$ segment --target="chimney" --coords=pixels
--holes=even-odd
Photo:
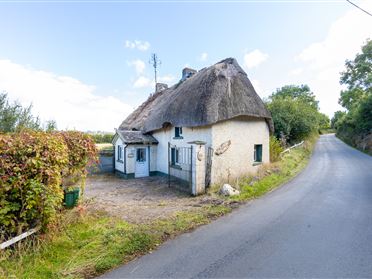
[[[196,73],[197,73],[197,71],[193,69],[189,68],[184,68],[182,71],[182,76],[181,81],[183,81],[190,77]]]
[[[164,90],[168,88],[168,85],[164,83],[156,83],[156,93]]]

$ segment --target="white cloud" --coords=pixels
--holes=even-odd
[[[141,51],[145,51],[149,49],[150,47],[150,43],[146,41],[134,40],[135,41],[126,40],[125,43],[125,47],[128,48],[133,49],[137,49]]]
[[[137,75],[143,74],[144,70],[145,70],[146,66],[145,62],[139,59],[136,60],[128,62],[129,67],[130,66],[133,66],[135,69]]]
[[[139,76],[141,77],[138,77],[135,81],[133,85],[134,88],[145,88],[153,86],[154,84],[152,80],[144,76]]]
[[[261,95],[263,91],[261,85],[260,81],[256,79],[251,79],[251,82],[256,92],[256,93],[260,95],[261,92]]]
[[[208,53],[204,52],[200,55],[200,61],[206,61],[208,58]]]
[[[301,74],[303,71],[303,69],[301,68],[297,68],[293,69],[292,71],[290,71],[289,75],[293,76],[297,76]]]
[[[158,78],[158,82],[165,83],[167,83],[169,85],[174,82],[175,78],[173,75],[164,75],[166,76],[161,76]]]
[[[250,69],[256,67],[268,59],[269,56],[261,51],[257,49],[245,54],[244,57],[244,66],[248,69]]]
[[[0,89],[7,91],[8,95],[11,100],[19,100],[22,104],[26,106],[32,103],[33,107],[33,113],[40,116],[43,121],[52,119],[57,121],[58,128],[62,129],[95,130],[112,131],[134,109],[113,96],[100,96],[95,93],[95,87],[87,85],[76,79],[71,77],[57,75],[50,72],[42,71],[14,63],[8,60],[0,60]]]
[[[357,53],[361,51],[361,46],[365,43],[368,38],[372,38],[371,18],[352,6],[346,13],[335,21],[331,26],[325,39],[319,42],[315,42],[307,47],[297,56],[295,60],[302,63],[304,70],[302,76],[308,78],[308,82],[320,102],[320,109],[332,117],[333,112],[341,108],[337,103],[342,86],[339,84],[340,72],[345,70],[344,64],[346,59],[353,59]],[[372,10],[372,1],[361,1],[359,4],[368,10]]]
[[[143,88],[153,88],[155,83],[154,79],[151,79],[145,76],[139,76],[134,82],[133,87],[138,89]],[[166,76],[162,76],[158,77],[158,82],[165,83],[167,83],[169,86],[175,79],[175,77],[171,75],[164,75]]]

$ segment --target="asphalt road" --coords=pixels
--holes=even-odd
[[[188,233],[166,243],[153,253],[142,257],[105,275],[104,278],[121,278],[125,277],[138,278],[197,278],[206,277],[210,278],[265,277],[339,277],[358,278],[372,277],[372,158],[348,146],[332,135],[325,135],[320,138],[307,168],[293,180],[277,190],[260,199],[251,202],[229,215],[223,217],[209,225],[201,227],[192,233]]]

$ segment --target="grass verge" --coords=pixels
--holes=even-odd
[[[8,250],[0,255],[0,278],[91,278],[100,274],[109,269],[129,261],[135,257],[151,251],[168,238],[193,229],[231,211],[229,207],[222,205],[211,206],[207,205],[188,212],[180,212],[170,218],[158,220],[150,224],[142,225],[135,225],[99,212],[82,213],[77,209],[64,212],[61,216],[61,223],[57,231],[51,231],[46,235],[42,235],[37,239],[28,239],[27,244],[12,251]]]
[[[157,220],[149,224],[134,225],[110,216],[102,212],[86,212],[80,208],[62,212],[59,224],[50,230],[48,234],[29,239],[12,250],[1,251],[0,258],[0,278],[91,278],[119,265],[127,262],[140,255],[150,252],[164,241],[181,233],[186,232],[228,213],[237,205],[245,201],[259,197],[291,179],[305,167],[311,154],[316,138],[312,138],[305,142],[304,147],[298,148],[283,156],[282,160],[276,163],[261,167],[257,174],[245,177],[236,181],[235,186],[241,190],[241,195],[228,198],[224,198],[217,195],[217,187],[211,188],[208,194],[216,197],[215,203],[203,205],[190,211],[180,212],[168,218]]]

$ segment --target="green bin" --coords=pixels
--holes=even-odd
[[[66,207],[68,208],[72,208],[76,206],[79,198],[80,189],[79,188],[75,188],[75,189],[69,191],[65,190],[64,195],[64,202]]]

